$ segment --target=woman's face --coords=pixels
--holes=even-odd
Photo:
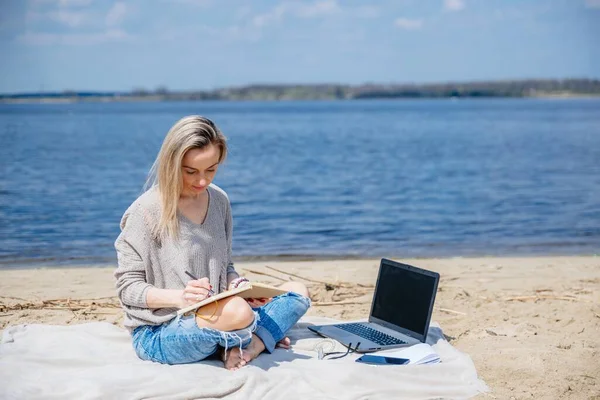
[[[220,148],[214,144],[210,144],[203,148],[190,149],[185,154],[182,160],[182,171],[183,183],[182,196],[197,196],[206,190],[206,188],[213,180],[219,164],[220,153]]]

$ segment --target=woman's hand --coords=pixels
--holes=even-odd
[[[228,290],[230,290],[244,286],[249,285],[250,283],[248,279],[241,277],[239,277],[234,279],[229,283],[228,288]]]
[[[212,289],[208,278],[206,277],[196,280],[192,280],[188,281],[186,287],[182,292],[181,299],[181,304],[180,308],[182,308],[195,303],[203,300],[210,297]]]
[[[228,286],[228,291],[233,289],[242,287],[251,284],[247,278],[239,277],[232,280]],[[255,308],[263,306],[271,300],[270,298],[246,298],[246,300],[251,307]]]
[[[247,303],[253,308],[257,308],[263,306],[268,303],[271,299],[272,298],[246,298]]]

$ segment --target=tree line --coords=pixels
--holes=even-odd
[[[241,100],[252,101],[313,100],[339,100],[401,98],[439,98],[518,97],[585,96],[600,96],[600,80],[590,79],[575,79],[553,80],[539,80],[489,81],[457,83],[417,84],[371,84],[353,85],[331,84],[259,84],[210,90],[172,91],[163,86],[151,90],[136,88],[128,92],[109,92],[73,91],[7,94],[0,94],[0,101],[50,101],[54,100],[89,101],[126,101],[143,100],[170,101],[210,100],[233,101]]]

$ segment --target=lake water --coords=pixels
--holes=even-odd
[[[483,255],[592,254],[600,253],[600,99],[560,100],[504,99],[449,100],[330,101],[326,102],[199,102],[0,105],[0,268],[37,265],[114,264],[116,260],[113,244],[119,232],[119,221],[126,208],[140,194],[149,169],[170,126],[183,115],[200,114],[213,119],[229,138],[230,156],[214,181],[230,195],[234,219],[234,255],[238,257],[265,256],[365,257],[369,256],[418,257]]]

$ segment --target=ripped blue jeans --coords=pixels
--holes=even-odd
[[[242,350],[248,346],[254,333],[262,340],[268,352],[273,352],[278,341],[284,338],[286,332],[305,314],[310,305],[310,299],[293,292],[288,293],[274,297],[271,301],[262,307],[254,308],[255,319],[248,327],[239,330],[226,332],[210,328],[199,328],[196,323],[194,315],[178,317],[164,324],[155,326],[147,325],[137,327],[133,332],[133,346],[137,354],[141,359],[166,364],[178,364],[191,363],[203,360],[217,351],[219,346],[226,349],[239,346]]]

